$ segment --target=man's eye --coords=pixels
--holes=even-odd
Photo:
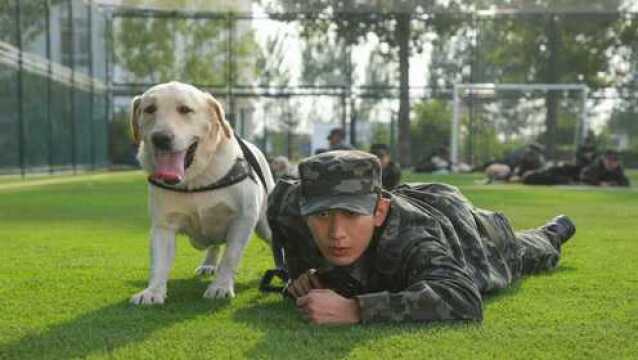
[[[311,217],[316,219],[319,220],[324,220],[328,218],[330,214],[330,213],[326,211],[321,211],[323,212],[318,212],[311,215]]]
[[[152,114],[156,112],[157,108],[155,105],[150,105],[145,108],[144,109],[143,111],[148,114]]]
[[[358,215],[358,213],[348,210],[344,210],[344,214],[349,217],[353,217]]]
[[[178,107],[178,112],[182,114],[186,114],[190,113],[194,111],[193,109],[187,106],[183,105],[182,105]]]

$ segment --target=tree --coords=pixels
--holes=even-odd
[[[330,24],[324,24],[329,27],[326,28],[323,36],[308,36],[306,32],[301,33],[303,41],[301,57],[302,61],[301,78],[302,84],[306,85],[327,86],[340,86],[347,90],[342,93],[341,103],[342,105],[342,115],[341,119],[342,127],[345,127],[345,104],[349,101],[352,109],[354,100],[349,96],[350,86],[353,80],[352,73],[345,70],[341,65],[346,62],[350,55],[343,41],[335,37],[333,32],[330,29]],[[322,106],[314,106],[320,102],[315,96],[312,101],[312,106],[309,116],[314,119],[319,119],[325,116],[325,111]],[[336,107],[331,110],[336,113]],[[352,111],[351,116],[355,115]]]
[[[447,68],[432,68],[429,74],[436,74],[431,83],[437,91],[442,85],[447,92],[451,84],[458,81],[481,82],[523,82],[550,83],[583,82],[593,88],[617,85],[627,80],[627,71],[622,75],[619,68],[631,62],[632,45],[637,39],[636,23],[632,18],[608,12],[621,7],[621,0],[612,0],[603,4],[572,0],[522,2],[513,0],[489,1],[460,0],[454,1],[378,1],[371,4],[353,0],[327,0],[311,4],[289,0],[278,0],[276,11],[286,11],[302,15],[290,19],[304,19],[304,29],[310,35],[321,36],[330,23],[335,26],[337,35],[350,45],[360,43],[372,32],[388,47],[387,56],[398,59],[400,78],[399,134],[400,160],[405,164],[409,156],[409,58],[431,40],[425,34],[435,34],[434,43],[436,49],[445,49],[445,54],[435,52],[433,58],[446,56],[453,59]],[[549,151],[553,152],[560,106],[557,92],[547,92],[545,99],[545,121],[547,130],[544,137]],[[478,16],[476,9],[523,9],[523,15],[497,14],[492,17]],[[432,61],[433,66],[447,63]],[[437,12],[442,6],[444,13]]]
[[[363,144],[358,138],[356,131],[356,126],[359,121],[370,120],[373,115],[375,107],[384,107],[382,99],[392,97],[392,92],[387,89],[388,84],[397,83],[398,73],[393,63],[388,61],[388,55],[384,52],[379,44],[374,42],[368,53],[368,59],[362,81],[364,91],[374,90],[371,98],[358,98],[354,96],[356,84],[360,82],[353,68],[350,49],[343,40],[336,37],[334,25],[327,22],[325,30],[320,33],[326,36],[315,36],[307,35],[303,36],[304,44],[302,48],[302,84],[310,84],[318,86],[339,86],[345,89],[342,100],[342,105],[349,109],[350,125],[350,139],[353,146],[360,147],[370,144]],[[325,110],[317,106],[314,111],[325,114]],[[342,119],[342,126],[345,126],[346,116],[345,108]],[[320,118],[317,113],[313,118]],[[389,142],[387,138],[384,142]]]
[[[618,74],[617,66],[625,66],[630,60],[632,43],[637,40],[637,22],[615,13],[569,13],[574,9],[582,9],[582,3],[574,0],[551,1],[539,0],[534,4],[544,12],[533,15],[504,15],[482,20],[479,55],[481,59],[481,67],[476,69],[478,82],[525,83],[568,83],[583,82],[594,90],[608,86],[619,86],[626,80]],[[545,97],[546,114],[545,121],[546,132],[544,138],[548,153],[552,156],[558,143],[557,135],[559,116],[560,92],[548,91]],[[618,9],[621,1],[605,2],[606,11]],[[590,9],[597,10],[593,4]]]
[[[225,22],[216,20],[210,21],[199,21],[183,19],[149,18],[125,18],[121,19],[115,31],[115,50],[116,64],[126,71],[126,78],[121,80],[132,82],[144,82],[159,83],[175,79],[209,85],[223,85],[227,83],[230,65],[226,58],[226,40],[223,36],[226,26]],[[214,68],[215,64],[221,64],[221,69]],[[205,48],[202,44],[208,44]]]
[[[205,86],[220,86],[227,85],[231,77],[236,78],[240,76],[251,79],[258,77],[258,67],[254,66],[254,56],[253,49],[257,48],[252,31],[248,30],[238,34],[236,29],[237,22],[233,22],[230,29],[226,18],[203,19],[199,18],[161,17],[123,17],[115,23],[115,51],[116,65],[125,70],[126,78],[122,81],[158,83],[176,79]],[[178,8],[199,6],[188,0],[171,1],[171,6]],[[233,36],[232,61],[228,56],[228,36]],[[145,4],[146,0],[128,0],[127,4],[134,5]],[[210,6],[205,1],[200,6]],[[253,73],[245,74],[251,68]]]
[[[280,154],[284,153],[290,157],[295,147],[290,143],[294,140],[293,132],[299,123],[296,116],[291,111],[289,98],[284,98],[285,103],[281,104],[282,98],[268,99],[265,100],[263,107],[264,111],[264,131],[260,141],[263,145],[263,150],[272,154]],[[268,87],[272,86],[279,87],[284,87],[289,86],[291,79],[291,74],[286,62],[286,48],[288,37],[287,33],[276,33],[265,40],[263,49],[258,52],[256,61],[257,67],[261,72],[258,83],[259,85]],[[267,119],[276,119],[275,126],[269,125]],[[283,138],[277,130],[281,130],[285,135]]]
[[[373,4],[352,0],[327,0],[311,4],[290,0],[280,0],[272,7],[273,11],[282,10],[288,13],[309,14],[301,17],[304,21],[304,31],[307,36],[323,36],[331,24],[335,26],[337,36],[344,41],[346,45],[353,45],[364,41],[369,33],[375,34],[388,49],[386,53],[387,57],[398,60],[399,66],[399,162],[403,165],[410,165],[411,161],[410,152],[410,140],[409,59],[412,52],[420,52],[426,40],[422,35],[427,27],[412,27],[411,20],[414,15],[432,13],[437,7],[437,2],[433,0],[427,1],[406,0],[396,1],[386,0],[378,1]],[[445,33],[454,27],[454,22],[442,18],[429,21],[428,26]],[[447,9],[458,8],[458,1],[449,1],[444,3]],[[297,17],[291,17],[281,16],[285,20],[297,19]]]
[[[626,136],[630,139],[630,143],[627,144],[632,152],[638,154],[638,135],[638,106],[634,103],[619,104],[614,110],[610,121],[608,124],[607,132],[615,134],[622,134]]]
[[[441,100],[434,99],[426,101],[422,101],[415,104],[413,108],[414,112],[414,120],[411,125],[411,136],[412,152],[415,156],[416,161],[427,160],[428,155],[429,156],[440,148],[449,146],[451,126],[452,111],[451,107]]]
[[[20,6],[20,16],[22,39],[23,44],[28,43],[46,31],[46,25],[47,19],[45,15],[46,3],[41,0],[0,0],[0,40],[15,45],[17,36],[16,25],[18,5]],[[61,6],[68,6],[67,0],[49,0],[49,4],[50,8]]]
[[[288,86],[291,78],[291,74],[284,60],[285,58],[287,34],[276,34],[273,36],[268,37],[265,41],[263,50],[258,52],[257,56],[256,65],[257,69],[260,69],[259,85],[264,86],[272,86],[281,87]]]

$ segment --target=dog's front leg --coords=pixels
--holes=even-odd
[[[217,268],[218,258],[219,251],[220,247],[219,245],[212,245],[206,250],[206,254],[202,263],[199,267],[196,268],[195,273],[198,276],[209,276],[214,274]]]
[[[224,298],[232,298],[235,296],[234,291],[234,275],[246,245],[251,237],[255,222],[249,223],[245,221],[236,221],[229,230],[227,238],[227,244],[219,266],[217,275],[213,283],[209,286],[204,294],[205,298],[217,299]]]
[[[131,298],[131,303],[138,304],[163,304],[167,294],[166,285],[169,273],[173,263],[176,249],[175,232],[168,229],[157,227],[153,227],[151,234],[151,265],[150,278],[148,287]]]

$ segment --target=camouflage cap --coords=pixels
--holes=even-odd
[[[367,215],[373,214],[381,187],[381,172],[379,160],[373,155],[362,151],[352,150],[337,150],[323,153],[305,159],[299,165],[299,170],[301,182],[301,194],[300,203],[302,216],[322,211],[334,209],[341,209]]]

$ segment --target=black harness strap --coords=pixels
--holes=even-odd
[[[249,177],[256,182],[253,171],[257,174],[267,194],[268,190],[264,175],[255,156],[242,139],[235,133],[235,136],[245,158],[237,158],[233,166],[226,175],[216,182],[210,185],[200,188],[193,189],[179,188],[155,180],[150,177],[148,178],[148,182],[157,187],[178,192],[188,193],[210,191],[233,185]]]
[[[226,175],[216,182],[210,185],[200,188],[193,189],[177,188],[157,181],[149,177],[148,182],[157,187],[178,192],[188,193],[210,191],[233,185],[244,180],[248,177],[250,177],[255,181],[254,177],[250,169],[250,166],[244,158],[237,158],[233,166]]]
[[[264,175],[255,156],[250,150],[246,144],[243,139],[241,139],[235,132],[235,136],[240,146],[245,158],[253,169],[257,174],[263,186],[266,193],[268,193],[268,189]]]

